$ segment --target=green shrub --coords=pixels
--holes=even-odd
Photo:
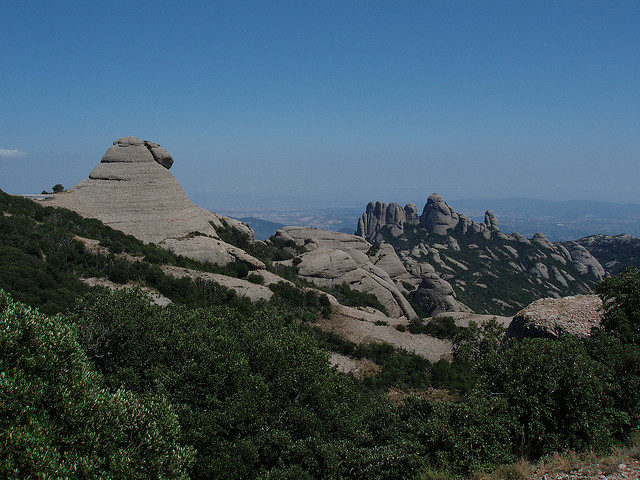
[[[304,478],[353,478],[357,475],[349,472],[358,459],[346,455],[373,454],[377,449],[372,447],[367,400],[359,394],[350,380],[329,368],[327,355],[318,349],[314,340],[278,310],[266,305],[249,314],[227,307],[192,310],[174,306],[164,309],[149,304],[148,299],[134,291],[90,295],[80,303],[72,318],[91,359],[106,377],[107,384],[113,389],[124,388],[149,395],[164,394],[175,407],[182,429],[181,440],[197,449],[196,462],[190,471],[191,478],[264,478],[267,472],[282,474],[294,472]],[[384,446],[384,434],[375,443]]]
[[[255,284],[263,285],[264,283],[264,279],[261,275],[254,273],[248,274],[247,279],[247,280]]]
[[[561,340],[527,339],[518,342],[512,341],[509,346],[501,352],[487,355],[482,364],[481,388],[492,395],[498,395],[506,400],[515,426],[514,448],[519,455],[528,458],[537,458],[544,454],[571,449],[582,451],[590,448],[599,449],[608,447],[612,440],[612,431],[616,426],[617,413],[607,387],[608,368],[590,357],[582,343],[574,338],[568,337]]]
[[[486,398],[482,396],[469,396],[460,402],[429,401],[415,397],[408,400],[400,409],[401,415],[405,417],[410,436],[421,445],[428,464],[436,467],[441,471],[450,471],[460,474],[468,474],[476,470],[491,470],[499,465],[512,462],[514,458],[512,451],[511,436],[512,426],[507,403],[502,397]]]
[[[193,459],[193,450],[180,444],[180,428],[174,410],[164,397],[159,395],[140,395],[119,388],[111,392],[105,389],[101,378],[89,362],[72,329],[58,317],[49,318],[30,308],[12,301],[6,293],[0,291],[0,419],[0,437],[2,441],[0,452],[0,476],[7,478],[187,478],[186,469]]]
[[[455,321],[452,317],[440,317],[431,320],[425,324],[421,321],[415,320],[410,322],[408,329],[410,333],[417,334],[425,334],[442,339],[452,339],[459,332],[459,327],[456,326]]]
[[[332,295],[343,305],[354,307],[372,307],[386,314],[388,313],[385,308],[373,294],[356,290],[352,288],[346,283],[330,286],[321,289]]]
[[[496,352],[501,348],[504,340],[505,328],[497,322],[495,317],[478,325],[477,323],[472,321],[465,327],[455,329],[453,337],[454,355],[456,359],[467,362],[472,365],[476,365],[485,358],[488,354]]]

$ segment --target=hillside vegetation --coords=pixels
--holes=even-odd
[[[640,271],[632,268],[597,286],[607,308],[602,329],[583,340],[568,338],[502,343],[500,330],[488,324],[454,331],[454,360],[432,363],[384,345],[357,346],[313,329],[313,318],[328,313],[321,294],[307,294],[297,286],[277,287],[273,301],[253,304],[214,284],[167,277],[158,266],[164,263],[214,271],[220,267],[189,261],[64,210],[48,209],[25,200],[1,194],[0,237],[0,413],[0,476],[7,478],[199,478],[344,479],[459,478],[523,458],[535,459],[558,450],[603,450],[626,440],[640,420],[637,392],[640,385]],[[109,277],[120,283],[131,280],[156,287],[175,302],[167,307],[155,306],[138,290],[111,291],[83,286],[78,275]],[[373,359],[383,368],[376,376],[360,382],[329,367],[327,349]],[[98,239],[109,253],[90,252],[75,236]],[[386,393],[392,387],[408,394],[392,403]],[[434,400],[432,386],[448,392]],[[228,273],[247,275],[235,266]]]

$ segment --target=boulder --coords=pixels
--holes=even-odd
[[[427,315],[433,316],[443,312],[471,311],[467,307],[457,301],[455,292],[451,284],[435,273],[431,273],[424,276],[414,295],[413,299]]]
[[[577,295],[572,297],[554,298],[546,298],[537,300],[522,310],[514,316],[505,334],[509,338],[513,337],[518,339],[527,338],[557,338],[567,334],[582,337],[588,336],[593,328],[601,325],[602,301],[597,295]]]
[[[303,254],[299,257],[301,261],[298,266],[298,272],[301,277],[309,279],[320,285],[327,286],[334,284],[360,282],[365,275],[366,277],[366,272],[358,267],[358,265],[349,254],[341,250],[323,248],[319,248]],[[320,281],[320,279],[327,280],[326,282]]]
[[[157,143],[145,141],[145,146],[149,149],[155,161],[167,169],[170,169],[174,161],[172,157],[167,150],[162,147]]]

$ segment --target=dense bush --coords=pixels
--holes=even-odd
[[[134,392],[166,396],[174,406],[182,428],[181,442],[194,446],[198,453],[195,464],[190,472],[192,478],[253,478],[277,472],[296,472],[311,479],[338,472],[349,478],[348,471],[360,458],[344,459],[344,451],[364,452],[374,445],[384,446],[385,436],[372,437],[369,401],[359,393],[351,381],[329,368],[326,355],[319,350],[315,341],[279,311],[269,307],[261,307],[249,313],[226,307],[191,310],[175,306],[164,309],[150,305],[147,299],[134,292],[92,294],[79,304],[72,317],[82,343],[112,389],[125,388]]]
[[[458,331],[459,327],[456,326],[455,321],[452,317],[442,317],[433,319],[426,323],[420,320],[415,320],[410,323],[408,329],[410,333],[417,334],[425,334],[442,339],[452,339]]]
[[[269,289],[275,293],[270,303],[287,307],[288,314],[294,318],[303,319],[309,321],[315,321],[319,315],[328,319],[332,310],[331,303],[326,295],[314,289],[303,289],[289,283],[283,281],[276,283],[270,284]]]
[[[454,332],[453,339],[454,355],[457,361],[467,362],[471,365],[478,365],[488,354],[497,352],[502,346],[506,329],[498,323],[495,317],[479,324],[471,320],[467,327],[462,328],[458,327]]]
[[[467,474],[477,470],[490,470],[500,465],[514,461],[511,439],[512,423],[507,402],[502,398],[469,395],[459,402],[443,401],[431,401],[415,397],[409,399],[399,410],[404,420],[409,435],[419,447],[428,463],[441,471],[448,471],[455,474]]]
[[[30,308],[11,300],[7,294],[0,291],[0,449],[0,475],[4,478],[187,478],[186,469],[194,455],[192,449],[179,444],[180,427],[174,410],[164,396],[145,393],[136,393],[123,389],[105,390],[102,378],[89,362],[72,329],[58,317],[49,318]]]
[[[332,295],[343,305],[355,307],[372,307],[386,314],[387,312],[385,308],[373,294],[356,290],[352,288],[346,283],[342,283],[331,287],[321,288]]]
[[[504,351],[488,355],[482,365],[481,389],[492,395],[499,395],[507,401],[515,427],[514,445],[518,454],[530,458],[568,449],[583,450],[591,448],[600,449],[610,446],[618,417],[606,380],[611,375],[607,367],[590,357],[583,343],[571,336],[561,340],[529,339],[511,343]]]

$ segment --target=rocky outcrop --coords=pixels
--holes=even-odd
[[[567,246],[567,249],[571,257],[571,259],[574,265],[581,273],[585,273],[589,272],[599,279],[603,278],[605,274],[604,268],[600,264],[589,252],[585,247],[577,243],[574,243]]]
[[[485,223],[474,222],[467,217],[456,212],[446,203],[440,194],[435,193],[428,197],[421,215],[418,215],[418,207],[412,203],[408,203],[404,208],[394,203],[370,202],[358,222],[355,234],[364,238],[370,242],[377,243],[384,241],[381,231],[385,226],[389,228],[391,235],[397,237],[403,234],[405,225],[424,225],[428,231],[441,235],[445,235],[452,230],[457,228],[465,233],[470,230],[476,232],[485,232],[492,230],[498,232],[498,221],[493,212],[487,211],[485,215]]]
[[[485,212],[484,223],[489,229],[494,230],[499,230],[498,225],[499,223],[497,218],[491,210],[488,210]]]
[[[573,335],[581,337],[588,336],[593,328],[601,325],[602,301],[597,295],[579,295],[562,298],[548,298],[537,300],[515,315],[507,330],[506,337],[519,339],[528,338],[558,338],[564,335]]]
[[[575,249],[577,244],[585,248],[591,256],[595,258],[603,269],[604,275],[613,277],[617,276],[629,266],[633,266],[640,267],[640,238],[627,234],[613,235],[595,235],[568,242],[562,242],[563,246],[581,256],[583,255],[583,251]],[[601,272],[596,264],[593,268],[597,272]]]
[[[345,283],[356,290],[373,294],[384,307],[390,317],[395,318],[403,316],[409,319],[417,318],[416,313],[396,285],[392,277],[407,275],[406,269],[391,247],[385,246],[373,252],[369,243],[361,237],[337,232],[331,232],[305,227],[287,227],[277,231],[274,237],[275,242],[294,242],[306,250],[299,256],[298,273],[301,277],[321,286],[331,286]]]
[[[459,215],[450,207],[449,207],[440,194],[435,193],[429,196],[420,218],[421,223],[425,225],[428,231],[433,232],[439,235],[446,235],[447,231],[456,227],[459,221]]]
[[[384,240],[378,235],[383,226],[389,226],[390,230],[393,235],[400,235],[403,231],[405,222],[411,225],[419,224],[420,219],[417,212],[417,205],[409,203],[404,208],[395,203],[386,204],[381,202],[370,202],[367,206],[366,211],[359,220],[356,231],[356,235],[370,240],[375,239],[376,243]]]
[[[471,312],[469,308],[457,301],[456,295],[451,284],[435,273],[423,275],[422,280],[415,293],[413,299],[427,315],[432,316],[445,312]]]
[[[135,137],[124,137],[115,141],[86,179],[63,193],[52,196],[47,201],[54,205],[74,210],[83,216],[96,218],[111,227],[132,235],[147,243],[151,242],[170,249],[176,253],[200,260],[223,264],[235,261],[247,263],[251,268],[264,268],[264,264],[241,250],[220,240],[216,228],[224,227],[237,228],[246,235],[253,236],[251,229],[241,222],[221,216],[198,207],[191,202],[178,182],[168,170],[174,162],[172,156],[156,143],[141,140]]]
[[[402,210],[398,204],[370,203],[358,223],[357,234],[375,245],[392,245],[407,272],[401,283],[417,287],[426,277],[433,283],[437,276],[456,292],[458,303],[462,302],[480,313],[512,315],[534,299],[542,297],[557,297],[591,292],[592,286],[606,275],[606,271],[586,248],[576,243],[555,244],[538,232],[530,240],[517,233],[507,234],[500,231],[498,218],[491,210],[487,210],[482,223],[474,221],[450,207],[438,193],[429,196],[420,217],[416,217],[417,209],[409,205]],[[423,284],[424,293],[417,296],[430,306],[429,289]],[[451,296],[448,301],[438,301],[452,310],[455,306]]]

